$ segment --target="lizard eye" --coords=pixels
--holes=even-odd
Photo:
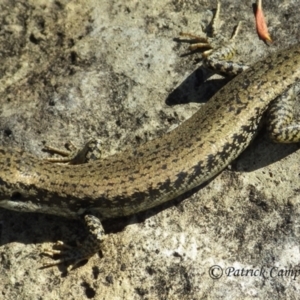
[[[11,196],[11,200],[16,201],[21,199],[22,198],[22,194],[21,193],[16,191],[17,192],[13,192]]]

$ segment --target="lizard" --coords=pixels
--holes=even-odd
[[[70,248],[61,242],[56,244],[67,247],[67,250],[50,250],[50,254],[58,253],[64,255],[58,261],[44,265],[49,266],[72,260],[78,262],[91,256],[101,249],[105,234],[101,221],[110,218],[131,215],[151,208],[173,199],[212,178],[219,173],[244,151],[256,135],[263,123],[267,124],[267,129],[274,142],[288,143],[300,141],[300,125],[293,118],[293,106],[296,94],[299,90],[300,68],[300,43],[287,49],[276,52],[245,69],[222,88],[202,107],[190,118],[171,131],[159,138],[146,142],[133,150],[129,149],[103,159],[82,164],[70,165],[54,164],[37,158],[23,150],[0,147],[0,207],[21,212],[34,212],[58,215],[70,218],[83,219],[90,233],[80,247]],[[234,65],[229,63],[230,68]]]

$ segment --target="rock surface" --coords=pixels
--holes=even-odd
[[[299,226],[300,202],[299,164],[300,156],[297,145],[273,145],[262,132],[250,147],[228,168],[206,185],[164,206],[120,220],[110,220],[103,223],[108,234],[101,256],[95,255],[84,265],[65,276],[65,266],[38,270],[45,258],[39,255],[42,249],[49,248],[57,240],[71,242],[84,233],[79,222],[53,216],[18,213],[0,209],[1,230],[0,287],[3,299],[203,299],[296,298],[300,291],[299,280],[292,271],[300,270]],[[209,23],[216,5],[210,1],[91,1],[47,1],[43,0],[19,1],[1,0],[0,5],[0,115],[1,145],[7,147],[19,147],[41,158],[48,155],[41,151],[45,142],[61,148],[65,141],[71,140],[77,145],[81,145],[91,137],[101,137],[103,144],[103,156],[111,155],[127,147],[133,147],[174,128],[194,113],[225,82],[218,76],[212,76],[197,63],[199,56],[181,56],[188,51],[186,44],[176,42],[179,32],[185,31],[198,34]],[[243,28],[237,40],[237,60],[250,64],[271,52],[299,41],[299,18],[300,8],[296,1],[286,1],[263,3],[269,29],[275,42],[269,47],[259,40],[255,31],[253,11],[250,1],[223,1],[221,33],[229,37],[238,20],[243,20]],[[212,279],[209,272],[215,264],[225,271],[221,279]],[[217,268],[213,274],[221,274]]]

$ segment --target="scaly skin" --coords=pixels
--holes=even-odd
[[[76,217],[87,212],[102,219],[133,214],[161,204],[203,183],[221,171],[245,149],[256,134],[263,115],[275,98],[279,96],[300,78],[300,45],[295,45],[289,49],[278,52],[260,61],[238,76],[225,86],[190,118],[175,129],[162,137],[146,143],[133,150],[128,150],[97,162],[73,166],[52,164],[38,159],[22,151],[0,147],[0,207],[22,211],[29,211]],[[291,138],[294,142],[300,140],[299,128],[293,125]],[[286,138],[281,141],[289,142],[289,130],[285,130]],[[274,119],[270,127],[274,127]]]

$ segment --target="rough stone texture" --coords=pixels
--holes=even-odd
[[[74,241],[77,234],[84,235],[81,223],[52,216],[18,213],[1,209],[0,285],[1,299],[202,299],[297,298],[300,290],[299,279],[277,270],[300,270],[299,191],[299,167],[300,153],[297,145],[273,145],[262,133],[238,160],[208,184],[164,206],[120,220],[110,220],[104,223],[108,235],[101,256],[95,255],[84,265],[65,276],[65,266],[39,270],[43,261],[48,259],[39,255],[42,249],[49,248],[55,240]],[[98,1],[0,0],[0,117],[1,145],[8,147],[21,147],[39,157],[47,156],[41,150],[45,141],[60,147],[69,139],[79,146],[93,136],[99,136],[103,141],[103,155],[110,155],[127,147],[136,145],[172,129],[194,113],[224,82],[218,76],[207,82],[209,73],[196,64],[198,56],[180,56],[187,51],[186,45],[174,41],[180,31],[199,33],[202,24],[207,25],[216,6],[216,1],[128,1],[102,0]],[[243,29],[237,41],[238,49],[237,60],[252,63],[270,52],[299,41],[299,17],[300,9],[298,1],[263,1],[270,31],[275,41],[269,48],[259,40],[255,31],[251,1],[227,1],[223,2],[221,32],[228,36],[239,19],[244,21]],[[216,264],[225,269],[233,267],[241,273],[213,280],[209,275],[209,268]],[[264,277],[241,274],[242,269],[265,269]]]

